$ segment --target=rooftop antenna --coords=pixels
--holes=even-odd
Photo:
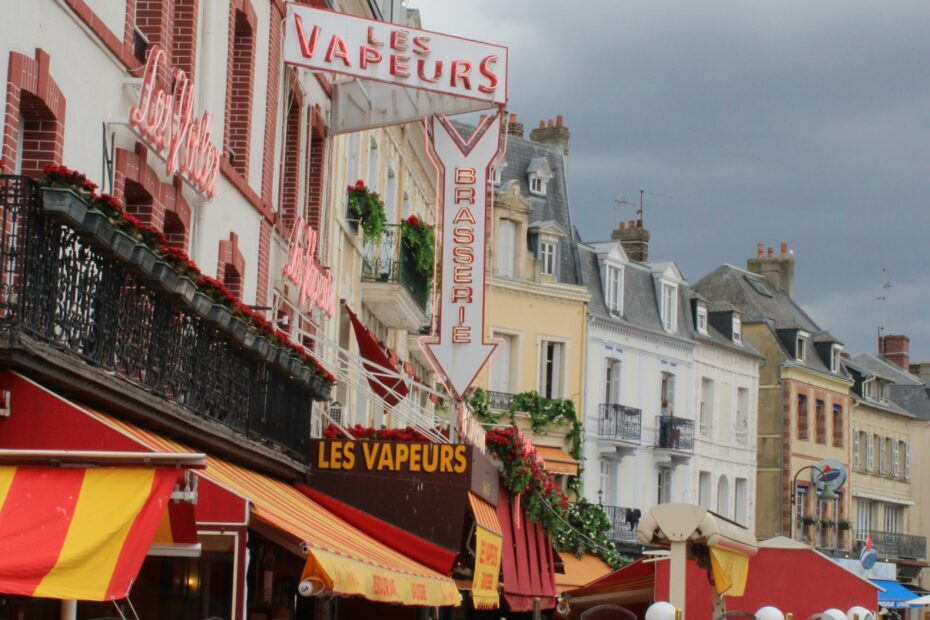
[[[636,208],[635,204],[625,199],[623,192],[617,194],[614,198],[614,202],[617,207],[626,206],[630,206]],[[618,216],[616,209],[615,208],[614,214],[616,220]]]
[[[880,340],[883,335],[885,330],[886,314],[886,303],[888,291],[894,286],[888,278],[887,269],[883,268],[882,271],[882,294],[874,299],[881,302],[881,321],[878,330]]]
[[[644,227],[643,206],[643,201],[644,195],[648,195],[661,198],[667,199],[671,199],[671,196],[666,195],[647,191],[640,189],[640,201],[639,208],[637,212],[638,219],[643,222]]]

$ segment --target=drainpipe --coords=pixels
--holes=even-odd
[[[215,38],[214,15],[214,2],[204,2],[203,7],[203,30],[198,58],[201,71],[198,71],[198,97],[201,109],[210,109],[211,79],[212,72],[210,66]],[[203,245],[203,233],[205,212],[207,203],[202,197],[194,201],[196,216],[191,218],[195,226],[191,236],[192,245],[191,254],[196,259],[202,260],[201,252]],[[222,141],[222,132],[218,135]],[[214,140],[218,136],[214,132]],[[221,151],[221,157],[225,155]]]

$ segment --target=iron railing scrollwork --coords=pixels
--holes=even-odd
[[[656,447],[686,452],[693,452],[694,442],[694,421],[689,419],[661,415],[656,417],[657,423],[657,428]]]
[[[426,311],[430,293],[429,278],[417,269],[412,251],[405,247],[402,237],[402,227],[398,225],[386,225],[382,238],[376,243],[366,243],[364,249],[362,276],[362,281],[375,282],[399,283],[407,290],[411,297],[422,310]]]
[[[42,188],[30,179],[17,176],[0,176],[0,206],[2,210],[0,258],[0,329],[9,344],[18,332],[32,337],[135,384],[198,415],[223,424],[245,436],[273,446],[302,462],[308,458],[311,392],[287,374],[252,355],[226,333],[190,311],[175,298],[144,283],[142,274],[87,242],[78,232],[41,214]]]
[[[602,507],[611,525],[611,529],[608,533],[608,538],[612,540],[633,543],[637,541],[636,530],[639,518],[636,511],[632,509],[622,507],[606,505]]]
[[[642,413],[640,409],[617,404],[600,404],[599,408],[598,431],[598,436],[634,442],[639,442],[641,438],[641,423]]]
[[[924,560],[927,556],[927,548],[926,537],[900,533],[871,530],[858,533],[860,540],[866,540],[867,534],[871,536],[873,545],[880,557],[891,558],[908,558],[918,560]]]

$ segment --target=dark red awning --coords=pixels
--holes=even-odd
[[[371,331],[362,323],[354,312],[346,304],[345,309],[353,325],[359,347],[360,354],[364,360],[363,367],[368,374],[368,381],[371,388],[384,402],[387,407],[391,407],[407,396],[409,389],[405,381],[399,377],[386,373],[383,369],[388,369],[394,373],[398,372],[396,365],[392,362]]]
[[[302,483],[296,483],[297,489],[334,514],[384,545],[444,575],[449,575],[457,554],[361,510],[331,497]]]
[[[533,611],[533,598],[540,597],[542,609],[554,608],[556,603],[554,565],[551,541],[543,526],[529,521],[523,513],[519,520],[519,528],[514,516],[515,507],[512,499],[501,486],[497,512],[497,516],[503,535],[502,563],[504,600],[511,611],[518,612]]]

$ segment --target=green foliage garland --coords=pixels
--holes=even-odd
[[[427,279],[431,279],[433,275],[434,265],[435,236],[433,226],[424,223],[415,215],[411,215],[403,223],[401,229],[401,237],[405,251],[409,253],[417,272]]]
[[[608,537],[611,528],[611,524],[602,507],[591,503],[583,498],[570,506],[566,519],[569,527],[560,527],[553,536],[553,543],[559,551],[573,551],[579,555],[587,551],[593,552],[615,569],[627,564],[629,560],[618,552]]]
[[[358,180],[355,185],[347,187],[349,215],[360,222],[364,232],[364,240],[368,243],[377,243],[382,239],[387,222],[383,202],[377,193],[369,191],[362,180]]]

